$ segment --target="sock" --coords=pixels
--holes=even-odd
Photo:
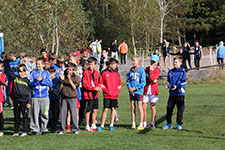
[[[145,128],[147,126],[147,122],[144,122],[143,125]]]
[[[110,126],[113,126],[113,124],[110,124]]]
[[[89,125],[86,125],[86,128],[90,128]]]
[[[100,126],[104,128],[104,125],[102,125]]]
[[[144,127],[143,126],[143,122],[140,122],[140,126]]]
[[[70,125],[67,125],[67,129],[70,129]]]
[[[94,124],[93,123],[91,127],[93,128],[96,128],[96,125]]]
[[[152,122],[152,125],[155,126],[155,122]]]
[[[135,126],[137,124],[134,122],[132,122],[132,126]]]

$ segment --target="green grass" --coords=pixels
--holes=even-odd
[[[187,90],[185,100],[184,122],[182,130],[178,131],[173,129],[165,130],[160,129],[165,123],[166,106],[168,97],[168,91],[161,86],[159,88],[159,101],[157,105],[157,128],[152,130],[136,131],[138,130],[130,130],[131,125],[130,108],[129,98],[126,86],[123,87],[119,97],[119,102],[120,106],[118,110],[119,114],[120,122],[115,123],[115,131],[111,132],[108,130],[109,118],[107,118],[106,127],[103,132],[86,132],[82,129],[79,135],[71,134],[60,135],[56,134],[49,134],[45,136],[12,137],[13,131],[13,123],[12,119],[13,117],[12,110],[6,109],[4,110],[5,126],[5,133],[7,134],[0,138],[0,149],[15,149],[19,150],[30,149],[86,149],[136,149],[140,150],[149,149],[185,149],[189,150],[196,149],[204,149],[211,150],[224,149],[225,145],[225,91],[225,87],[223,83],[216,84],[211,83],[209,84],[191,84],[186,87]],[[99,112],[98,117],[101,117],[102,107],[102,95],[100,98]],[[176,109],[174,109],[173,124],[176,125]],[[149,116],[148,119],[150,122],[150,107],[148,112]]]

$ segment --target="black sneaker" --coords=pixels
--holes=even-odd
[[[49,133],[47,132],[42,132],[42,135],[47,135]]]
[[[32,136],[36,136],[40,134],[39,132],[32,132]]]

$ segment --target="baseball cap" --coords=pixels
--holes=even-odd
[[[156,55],[152,55],[150,61],[154,61],[155,62],[159,61],[159,57]]]

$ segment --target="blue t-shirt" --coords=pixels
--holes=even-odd
[[[56,71],[55,77],[58,78],[59,78],[60,74],[62,70],[62,67],[60,67],[54,64],[54,65],[51,66],[53,67],[57,70]]]
[[[218,47],[217,56],[219,58],[224,58],[225,50],[225,46],[220,46]]]

